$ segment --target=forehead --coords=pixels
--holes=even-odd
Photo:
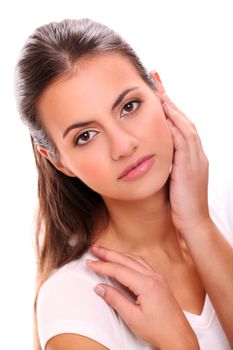
[[[53,82],[44,92],[38,102],[38,111],[41,118],[47,125],[55,120],[57,121],[69,118],[74,119],[80,116],[94,117],[93,113],[96,114],[104,112],[103,108],[108,108],[122,91],[133,86],[148,87],[139,75],[134,66],[127,58],[119,54],[108,54],[99,55],[77,63],[72,71]]]
[[[77,63],[74,67],[73,72],[74,75],[79,75],[79,78],[85,80],[87,84],[89,83],[93,84],[95,79],[95,83],[110,83],[111,87],[114,84],[121,84],[125,82],[129,79],[141,79],[135,67],[131,61],[126,57],[118,53],[103,53],[87,59]]]
[[[57,93],[63,88],[67,89],[69,85],[76,85],[76,94],[77,92],[88,94],[89,90],[92,94],[93,89],[97,93],[101,92],[99,88],[102,87],[102,88],[106,87],[108,91],[112,89],[114,90],[120,88],[125,85],[140,81],[142,85],[144,83],[133,64],[129,60],[129,59],[118,53],[103,53],[90,58],[84,59],[80,61],[73,67],[72,71],[59,78],[48,87],[43,94],[44,95],[53,93]]]

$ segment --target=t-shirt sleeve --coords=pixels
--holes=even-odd
[[[109,349],[114,350],[118,350],[123,348],[119,335],[117,315],[114,310],[110,307],[93,291],[94,283],[90,280],[84,278],[80,278],[75,274],[65,269],[55,273],[43,284],[38,295],[37,308],[37,315],[39,336],[42,348],[44,350],[46,344],[49,339],[56,335],[64,333],[72,333],[82,335],[90,338],[100,343]]]

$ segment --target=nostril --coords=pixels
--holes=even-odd
[[[112,152],[112,158],[115,160],[117,160],[121,158],[126,157],[131,155],[137,150],[138,146],[135,141],[132,140],[131,142],[127,142],[125,141],[116,143],[118,144],[113,145]]]

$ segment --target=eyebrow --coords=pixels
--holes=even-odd
[[[71,125],[65,130],[63,134],[63,138],[65,138],[70,131],[76,128],[78,128],[82,127],[87,126],[95,122],[96,121],[90,120],[92,121],[87,121],[75,123]],[[127,94],[132,91],[139,88],[140,87],[136,86],[134,87],[128,88],[123,91],[117,98],[114,103],[111,110],[113,111],[122,101]]]

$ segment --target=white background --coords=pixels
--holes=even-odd
[[[32,328],[33,300],[35,273],[35,263],[32,239],[33,232],[32,227],[36,196],[36,172],[27,130],[20,122],[15,105],[13,83],[14,66],[23,43],[36,27],[52,21],[57,21],[66,18],[77,18],[88,17],[106,24],[120,33],[135,49],[148,69],[154,69],[158,71],[169,95],[197,126],[202,138],[205,150],[210,160],[210,164],[218,169],[220,178],[229,166],[232,170],[232,157],[231,152],[233,141],[232,127],[233,109],[232,105],[233,59],[233,20],[233,2],[229,0],[211,1],[165,0],[161,1],[119,1],[93,1],[84,0],[66,1],[53,0],[41,1],[8,1],[5,5],[1,1],[0,10],[0,58],[1,62],[0,97],[0,148],[1,169],[0,194],[1,232],[0,236],[1,244],[0,264],[1,268],[0,307],[1,329],[1,349],[32,349]]]

